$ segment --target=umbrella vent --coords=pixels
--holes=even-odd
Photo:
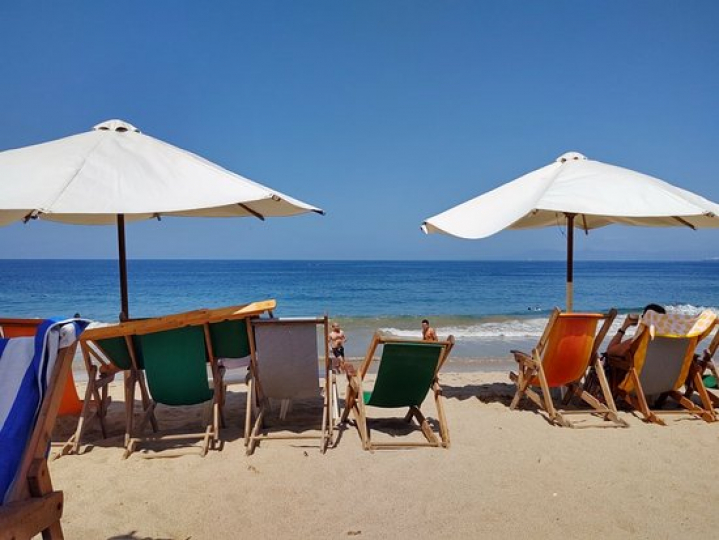
[[[114,119],[103,122],[94,126],[92,130],[101,131],[111,131],[123,133],[124,132],[133,132],[140,133],[139,129],[129,123],[125,122],[121,120]]]
[[[587,160],[587,159],[583,154],[576,152],[567,152],[561,156],[556,159],[556,162],[563,163],[570,161],[574,161]]]

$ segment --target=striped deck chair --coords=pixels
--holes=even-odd
[[[620,427],[627,427],[627,423],[620,419],[598,355],[598,349],[617,313],[614,308],[606,314],[590,313],[563,313],[555,307],[537,346],[529,354],[515,350],[511,351],[518,364],[518,373],[510,372],[510,378],[518,387],[509,408],[514,410],[523,398],[527,397],[548,415],[550,422],[564,427],[578,427],[577,423],[571,422],[567,417],[571,415],[592,413],[599,415]],[[583,382],[591,366],[599,379],[604,404],[583,388]],[[560,409],[554,402],[551,392],[552,388],[565,390],[563,405],[569,404],[573,398],[578,397],[591,408]],[[537,394],[531,387],[539,387],[541,395]],[[597,326],[600,321],[604,322],[597,334]]]
[[[367,353],[357,373],[348,372],[348,384],[345,396],[345,407],[340,421],[346,422],[352,411],[365,450],[391,448],[428,446],[450,448],[449,432],[442,402],[442,391],[439,381],[439,373],[454,345],[454,337],[450,335],[446,341],[425,341],[388,338],[376,333],[371,342]],[[387,409],[403,408],[408,410],[404,418],[407,423],[415,418],[427,442],[373,442],[371,438],[366,410],[369,406]],[[427,419],[421,411],[421,405],[431,390],[437,411],[440,439],[436,437]],[[364,390],[363,381],[379,347],[382,351],[375,383],[371,390]]]
[[[250,334],[254,352],[250,368],[251,377],[248,382],[248,396],[245,427],[246,455],[251,455],[259,442],[271,439],[319,439],[320,449],[323,454],[331,443],[333,428],[332,401],[334,377],[329,355],[328,340],[329,332],[327,316],[320,318],[282,319],[257,319],[252,321],[253,330]],[[287,433],[288,425],[285,421],[291,400],[303,400],[311,398],[322,399],[321,430],[319,435],[302,432]],[[270,399],[281,403],[279,429],[270,431],[265,425],[270,414]],[[325,392],[320,392],[320,379],[322,375]],[[322,349],[318,345],[318,339],[323,341]],[[322,372],[320,377],[320,360],[322,364]],[[322,335],[318,338],[318,326]]]
[[[62,399],[58,413],[58,417],[71,416],[79,416],[77,431],[69,441],[61,445],[60,451],[54,455],[54,460],[78,448],[81,435],[91,419],[98,419],[103,438],[107,437],[105,418],[111,399],[108,393],[108,386],[114,379],[116,371],[108,366],[103,366],[95,373],[90,373],[90,367],[88,370],[89,376],[84,398],[80,400],[78,394],[72,369],[69,373],[63,389]],[[43,319],[0,319],[0,333],[7,337],[34,336]]]
[[[88,322],[79,320],[70,321],[48,320],[40,325],[35,337],[0,339],[0,539],[19,539],[30,538],[40,533],[47,539],[61,539],[63,535],[60,521],[63,508],[63,492],[54,490],[47,466],[47,457],[52,432],[61,402],[64,385],[71,368],[77,337]]]
[[[717,322],[717,316],[708,310],[696,316],[677,314],[660,314],[649,310],[642,318],[630,351],[630,361],[627,374],[616,390],[617,397],[623,399],[642,414],[645,421],[666,425],[658,414],[688,413],[699,417],[709,422],[715,421],[717,417],[694,360],[694,353],[699,342],[710,334]],[[700,395],[701,407],[680,392],[688,378],[693,380],[693,389]],[[671,398],[683,409],[677,410],[650,409],[649,401],[657,400],[657,405],[661,406],[667,398]]]

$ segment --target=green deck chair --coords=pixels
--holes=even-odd
[[[376,333],[358,373],[348,375],[348,384],[345,401],[345,407],[341,420],[345,423],[351,411],[355,418],[364,449],[368,450],[388,448],[427,446],[448,448],[450,444],[449,433],[442,403],[442,391],[438,378],[439,371],[446,360],[454,344],[454,337],[450,335],[446,341],[436,342],[385,338]],[[368,406],[383,408],[407,408],[406,422],[416,419],[427,442],[373,442],[370,437],[366,412]],[[421,411],[421,405],[432,389],[437,410],[440,440],[435,434],[426,418]],[[382,346],[382,353],[374,387],[370,390],[363,390],[363,380],[379,346]]]
[[[151,400],[148,408],[137,430],[137,435],[133,434],[126,449],[124,457],[130,456],[141,442],[149,440],[184,440],[194,438],[202,438],[201,455],[205,455],[210,447],[214,448],[219,439],[220,418],[221,414],[220,401],[222,393],[222,382],[218,367],[208,349],[210,329],[209,324],[205,324],[164,329],[153,326],[153,321],[148,321],[147,327],[137,329],[137,337],[140,347]],[[176,434],[146,437],[141,436],[157,405],[178,406],[198,405],[209,402],[212,410],[204,432]],[[212,388],[208,385],[207,368],[208,361],[212,369]]]

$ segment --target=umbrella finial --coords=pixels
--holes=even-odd
[[[563,163],[570,161],[574,161],[587,160],[586,156],[580,153],[576,152],[567,152],[556,159],[556,162]]]
[[[133,132],[140,133],[140,130],[131,124],[127,122],[117,119],[113,119],[101,123],[94,126],[92,130],[101,131],[128,132]]]

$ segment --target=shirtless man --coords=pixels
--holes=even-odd
[[[346,340],[346,336],[342,330],[339,323],[335,322],[332,325],[332,329],[329,335],[329,343],[334,359],[333,364],[333,368],[336,369],[344,370],[345,362],[344,344]]]
[[[438,338],[434,329],[429,325],[429,321],[427,319],[423,319],[421,324],[422,328],[422,339],[426,341],[438,341]]]

